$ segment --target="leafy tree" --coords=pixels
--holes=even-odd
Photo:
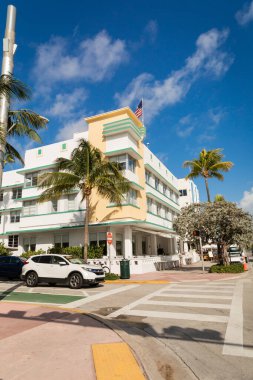
[[[123,175],[120,166],[116,163],[104,159],[100,150],[92,146],[88,141],[81,139],[77,148],[72,151],[70,159],[62,158],[58,158],[56,161],[58,171],[45,173],[39,177],[39,187],[45,189],[39,199],[42,202],[54,199],[58,199],[63,195],[68,193],[75,189],[80,189],[82,196],[82,201],[86,199],[86,210],[84,234],[84,259],[87,263],[88,247],[88,226],[90,219],[90,198],[94,190],[95,192],[102,197],[117,204],[121,204],[125,194],[129,189],[129,183]]]
[[[208,178],[216,178],[223,181],[224,177],[220,172],[225,172],[229,171],[232,167],[233,163],[229,161],[222,161],[224,156],[222,153],[222,149],[218,148],[213,150],[207,151],[204,149],[201,151],[198,158],[191,161],[186,161],[183,163],[183,167],[191,169],[190,173],[184,178],[188,179],[192,179],[198,177],[203,177],[205,182],[206,189],[208,202],[211,202],[210,193],[208,183]]]
[[[225,202],[204,203],[194,204],[187,207],[183,208],[181,213],[174,222],[174,228],[181,238],[189,241],[193,241],[196,239],[193,235],[195,230],[198,230],[204,244],[213,243],[222,247],[223,260],[225,264],[229,263],[227,251],[228,246],[232,244],[236,244],[243,248],[248,248],[252,244],[253,238],[253,218],[249,213],[245,212],[234,203],[223,201]]]

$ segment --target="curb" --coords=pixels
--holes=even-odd
[[[131,280],[127,281],[123,280],[106,280],[105,283],[112,284],[116,283],[117,284],[167,284],[172,282],[168,280]]]

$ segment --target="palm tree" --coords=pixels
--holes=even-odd
[[[191,170],[189,174],[184,178],[189,179],[199,177],[203,177],[205,181],[208,202],[211,202],[210,193],[208,185],[208,178],[216,178],[223,181],[224,177],[220,172],[227,172],[233,167],[233,163],[229,161],[222,161],[224,156],[222,153],[222,149],[218,148],[213,150],[207,151],[204,148],[200,153],[198,159],[194,159],[191,161],[186,161],[183,163],[183,167],[189,167]]]
[[[102,157],[102,152],[98,149],[92,146],[88,141],[81,139],[77,148],[72,151],[70,159],[60,158],[56,159],[57,171],[45,173],[39,177],[39,188],[46,189],[39,198],[39,202],[58,199],[63,195],[68,194],[75,189],[81,190],[82,201],[86,200],[86,212],[84,224],[84,261],[87,262],[88,254],[88,227],[90,219],[90,198],[94,190],[102,197],[112,202],[120,205],[124,197],[130,187],[129,182],[123,175],[120,167],[117,163],[109,161]]]
[[[7,140],[12,137],[23,137],[25,136],[36,142],[41,143],[41,140],[37,130],[47,127],[48,120],[33,111],[25,109],[20,110],[10,110],[8,114],[7,134],[5,137],[5,133],[0,127],[0,143],[5,144],[5,154],[3,158],[3,166],[7,163],[12,163],[17,160],[24,164],[23,158],[11,143]],[[0,96],[2,95],[10,97],[11,99],[26,100],[30,99],[31,95],[30,89],[22,82],[9,75],[0,75]]]

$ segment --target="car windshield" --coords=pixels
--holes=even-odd
[[[68,261],[72,263],[73,264],[81,264],[79,265],[84,264],[84,260],[79,258],[68,258]]]

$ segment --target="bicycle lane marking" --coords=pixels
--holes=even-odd
[[[108,291],[104,291],[100,293],[90,296],[85,299],[68,303],[69,304],[63,306],[66,308],[74,308],[82,306],[85,304],[104,298],[108,296],[122,292],[127,291],[140,286],[140,285],[135,284],[135,285],[122,286],[122,287],[115,289],[110,290]]]

